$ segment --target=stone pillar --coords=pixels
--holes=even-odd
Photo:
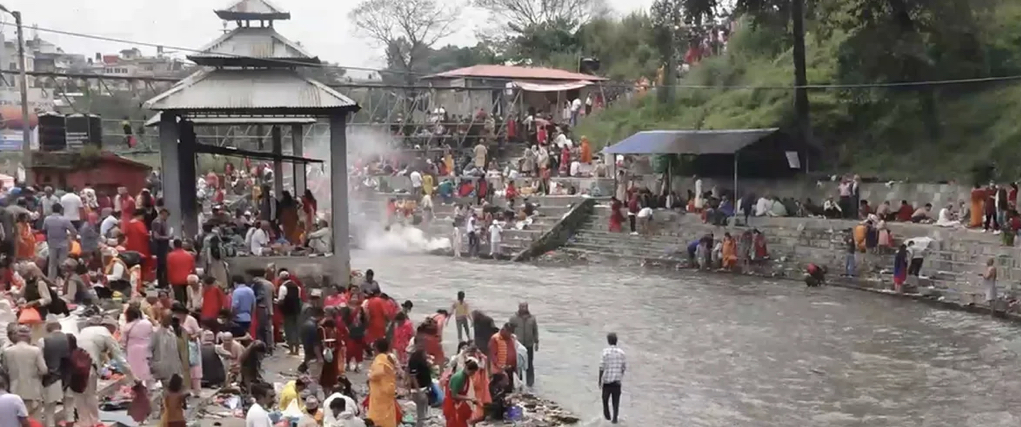
[[[295,192],[294,196],[298,198],[302,197],[307,187],[306,163],[301,162],[293,162],[293,179]],[[303,140],[303,129],[301,124],[293,124],[291,129],[292,149],[293,156],[298,157],[304,157]],[[313,224],[306,224],[306,227],[311,227]]]
[[[283,161],[278,157],[273,160],[274,195],[278,200],[281,196],[283,191],[285,190],[283,186]],[[272,128],[272,152],[274,156],[282,156],[282,136],[280,127],[275,124]]]
[[[348,206],[348,189],[346,131],[346,122],[348,114],[344,112],[334,112],[329,116],[330,132],[330,152],[328,165],[331,187],[331,218],[330,223],[333,233],[334,254],[333,273],[337,283],[348,283],[350,270],[350,240]]]
[[[199,230],[198,217],[201,207],[198,203],[196,182],[198,173],[195,154],[197,142],[192,131],[187,135],[182,133],[180,137],[177,151],[180,174],[180,185],[181,191],[180,202],[181,206],[180,215],[182,222],[182,228],[175,228],[175,233],[180,233],[181,238],[191,238],[197,235]]]
[[[178,144],[179,131],[177,121],[177,114],[171,111],[162,111],[159,126],[159,149],[161,161],[161,176],[164,205],[171,213],[169,223],[176,234],[182,230],[182,193],[180,163]]]

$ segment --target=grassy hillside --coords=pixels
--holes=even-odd
[[[1003,82],[933,86],[922,88],[819,89],[810,92],[812,123],[815,140],[823,146],[827,157],[825,168],[834,172],[851,171],[891,179],[940,180],[968,180],[970,168],[981,162],[995,162],[999,178],[1015,179],[1021,176],[1021,79]],[[654,129],[715,129],[790,126],[793,121],[793,90],[745,87],[791,86],[793,70],[791,51],[782,44],[787,36],[745,24],[734,35],[725,55],[706,60],[694,67],[679,83],[706,88],[677,88],[674,103],[660,106],[652,93],[631,103],[622,103],[583,120],[577,130],[598,145],[611,144],[635,132]],[[982,35],[985,75],[1001,76],[1021,73],[1021,5],[1008,4],[997,9]],[[811,31],[807,45],[808,79],[810,84],[849,83],[846,59],[847,37],[839,32],[822,41]]]

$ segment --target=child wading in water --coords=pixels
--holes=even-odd
[[[186,407],[186,396],[184,393],[184,382],[182,377],[178,374],[174,374],[171,378],[165,394],[163,402],[164,406],[163,414],[159,424],[160,427],[186,427],[185,411]]]

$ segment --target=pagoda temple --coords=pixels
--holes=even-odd
[[[222,20],[235,22],[237,26],[187,58],[201,66],[200,70],[182,80],[165,92],[145,102],[145,108],[159,112],[159,129],[164,203],[171,213],[170,224],[184,236],[194,236],[199,232],[198,216],[200,209],[196,199],[196,154],[207,153],[272,160],[274,172],[273,194],[278,196],[287,189],[299,198],[305,189],[305,164],[325,162],[330,169],[332,195],[329,210],[334,246],[333,259],[325,264],[333,267],[336,278],[347,277],[350,268],[347,190],[346,126],[349,115],[360,110],[355,102],[324,84],[300,75],[297,68],[322,66],[320,60],[280,34],[273,27],[274,21],[291,19],[289,13],[265,0],[240,0],[228,8],[214,11]],[[196,125],[251,124],[272,126],[272,152],[257,152],[200,144],[194,130]],[[314,120],[327,120],[330,126],[330,154],[328,159],[303,158],[302,129]],[[283,188],[283,166],[285,162],[294,164],[294,188]],[[292,156],[283,155],[282,126],[291,126]]]

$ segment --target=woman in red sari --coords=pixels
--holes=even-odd
[[[318,330],[324,351],[324,365],[319,379],[319,383],[324,390],[331,390],[335,385],[339,376],[344,373],[345,355],[344,340],[341,339],[340,328],[333,316],[331,311],[330,315],[324,317],[320,322]],[[333,360],[325,360],[325,356],[328,352],[331,356]]]
[[[754,253],[753,261],[760,261],[768,259],[769,255],[765,237],[759,230],[755,229],[753,231],[753,255]]]
[[[609,232],[622,232],[622,224],[625,218],[621,212],[623,205],[621,201],[615,197],[611,197],[611,214],[609,220]]]
[[[445,398],[443,404],[443,413],[446,420],[446,427],[468,427],[472,416],[473,406],[478,404],[477,400],[469,396],[471,388],[471,378],[479,369],[478,363],[474,359],[469,359],[465,364],[464,368],[452,375],[448,382],[445,384],[444,391]]]
[[[393,341],[393,348],[401,365],[406,365],[408,361],[408,357],[407,348],[411,340],[415,333],[412,323],[403,311],[399,311],[396,315],[394,319],[392,343]]]
[[[361,296],[354,294],[346,307],[341,309],[341,316],[344,325],[347,331],[346,342],[346,349],[345,362],[350,365],[350,370],[357,372],[360,370],[359,365],[364,359],[365,351],[365,317],[361,305]]]

